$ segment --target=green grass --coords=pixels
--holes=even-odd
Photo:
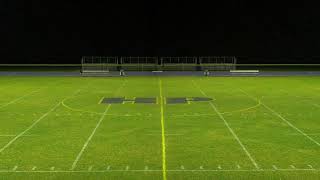
[[[0,77],[0,179],[157,179],[161,180],[202,179],[320,179],[320,95],[320,77],[156,77],[94,78],[72,77]],[[103,97],[157,97],[158,104],[120,104],[104,105],[99,103]],[[164,99],[168,97],[204,97],[207,96],[215,99],[211,102],[192,102],[188,104],[166,104]]]

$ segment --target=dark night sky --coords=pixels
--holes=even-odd
[[[185,1],[181,2],[148,0],[142,1],[109,1],[89,2],[72,1],[16,0],[1,0],[0,9],[1,26],[0,30],[1,44],[1,63],[15,62],[20,63],[79,63],[81,55],[124,56],[128,55],[135,56],[180,56],[192,55],[196,56],[207,55],[233,55],[241,57],[251,57],[251,60],[244,60],[244,62],[253,62],[257,61],[275,63],[280,58],[286,57],[287,62],[295,62],[293,57],[300,57],[299,63],[302,57],[320,57],[320,14],[316,4],[308,4],[308,1],[301,1],[296,4],[294,2],[276,3],[258,1],[249,3],[245,1],[213,1],[205,3],[194,1]],[[252,57],[263,58],[264,61],[258,60]]]

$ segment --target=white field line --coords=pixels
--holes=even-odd
[[[277,112],[262,102],[261,101],[261,105],[271,112],[278,117],[288,125],[292,128],[294,129],[301,134],[317,145],[320,146],[320,143],[301,130],[295,126],[287,120]],[[242,92],[252,99],[256,101],[258,101],[257,98],[256,98],[252,96],[243,90],[241,89],[239,90]]]
[[[89,166],[88,171],[92,171],[93,167],[94,166]]]
[[[169,115],[167,116],[174,117],[184,117],[191,116],[189,117],[195,116],[193,117],[204,116],[216,116],[216,114],[171,114],[173,115]],[[150,114],[152,115],[136,114],[109,114],[108,112],[107,116],[112,116],[127,117],[135,116],[140,117],[138,116],[143,117],[151,117],[155,115]],[[89,112],[87,113],[101,114],[103,113]]]
[[[109,104],[100,118],[94,129],[83,146],[81,150],[74,161],[72,165],[71,170],[74,170],[77,164],[81,157],[88,145],[94,135],[96,131],[99,127],[103,120],[106,115],[106,114],[110,108],[111,105]]]
[[[0,149],[0,153],[1,153],[12,144],[18,139],[23,136],[24,136],[24,134],[34,127],[36,125],[43,119],[47,116],[58,107],[59,107],[59,106],[63,100],[61,101],[54,106],[47,112],[40,117],[40,118],[35,121],[26,129],[19,134],[17,135],[12,139],[4,146]],[[73,96],[79,92],[79,90],[76,91],[76,92],[71,95],[72,96]]]
[[[319,136],[320,134],[320,133],[306,133],[307,135],[312,136]],[[286,135],[296,136],[300,136],[303,134],[299,133],[291,133]]]
[[[17,135],[10,141],[4,146],[0,149],[0,153],[1,153],[13,143],[19,138],[25,134],[25,133],[31,129],[44,118],[50,113],[56,109],[60,104],[60,102],[57,104],[46,113],[43,115],[38,119],[31,125],[26,129],[24,131]]]
[[[87,140],[84,144],[82,148],[75,159],[71,167],[71,170],[74,170],[76,168],[77,164],[85,150],[93,137],[103,120],[107,114],[111,106],[111,104],[109,104],[106,108],[104,112],[100,118],[98,122],[90,135]],[[122,87],[124,86],[127,81],[125,79],[124,83],[122,83],[121,87],[119,87],[115,94],[117,95]]]
[[[251,155],[247,149],[243,144],[237,135],[230,126],[228,122],[226,121],[224,117],[221,113],[212,102],[209,102],[209,103],[213,110],[217,113],[221,120],[223,120],[223,121],[225,125],[236,140],[238,142],[242,149],[248,157],[252,163],[255,167],[256,169],[260,170],[260,168],[258,164],[257,164],[255,160]],[[196,83],[192,80],[193,83],[196,88],[201,89]],[[199,91],[205,96],[208,97],[203,91]]]
[[[178,133],[166,133],[163,135],[168,136],[182,136],[186,134]],[[145,134],[147,135],[154,136],[158,136],[163,134],[153,134],[149,133],[151,134]]]
[[[0,135],[0,137],[14,137],[18,135],[16,135]],[[25,136],[29,136],[27,137],[32,136],[37,136],[35,135],[22,135]]]
[[[168,115],[171,117],[181,117],[179,116],[184,117],[189,117],[187,116],[193,117],[208,116],[216,116],[216,114],[175,114],[177,115],[174,114],[172,115]]]
[[[314,106],[320,108],[320,105],[315,103],[312,103]]]
[[[77,171],[73,170],[58,170],[54,171],[50,170],[14,170],[16,171],[10,170],[0,170],[0,173],[99,173],[120,172],[162,172],[162,169],[131,169],[127,170],[123,169],[118,169],[120,170],[94,170],[90,171],[86,170],[81,170]],[[294,172],[304,171],[315,172],[320,172],[320,169],[309,169],[311,168],[303,169],[295,169],[289,168],[291,169],[286,168],[288,169],[259,169],[261,170],[253,169],[178,169],[168,170],[167,168],[167,172],[258,172],[256,173],[265,172],[283,171]]]
[[[24,95],[9,102],[5,104],[1,105],[0,104],[0,109],[5,107],[18,101],[37,92],[38,92],[42,89],[47,88],[50,86],[48,85],[44,87],[41,87],[29,93],[25,94]],[[61,81],[59,81],[54,84],[57,84]]]
[[[107,114],[107,116],[112,116],[127,117],[150,117],[153,115],[149,116],[151,115],[147,115],[139,114],[141,115],[137,114]]]
[[[225,119],[215,106],[211,101],[210,104],[211,106],[219,116],[224,122],[226,126],[237,141],[250,160],[252,163],[256,168],[256,169],[260,169],[258,165],[251,155],[247,149],[243,144],[239,138],[233,130]]]
[[[18,168],[18,166],[15,166],[12,170],[12,171],[16,171]]]
[[[35,93],[39,91],[39,89],[37,90],[35,90],[29,93],[25,94],[24,95],[13,100],[5,104],[0,105],[0,109],[5,107],[18,101],[22,99]]]
[[[276,165],[272,165],[272,166],[274,170],[278,170],[278,167]]]

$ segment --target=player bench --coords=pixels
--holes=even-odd
[[[155,71],[151,71],[153,75],[158,75],[164,72],[160,70],[153,70]]]
[[[81,71],[81,75],[84,76],[108,76],[110,75],[110,71],[105,71],[91,70],[84,70],[86,71]]]
[[[259,74],[259,70],[230,70],[230,74],[233,75],[243,75],[248,76],[246,75],[251,75],[255,76]]]

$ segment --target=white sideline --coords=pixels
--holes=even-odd
[[[223,116],[218,110],[212,102],[209,102],[209,103],[214,111],[217,113],[221,120],[223,120],[224,123],[230,132],[237,141],[250,160],[255,167],[256,169],[260,170],[260,168],[249,152],[243,144],[239,138],[233,130],[229,125],[228,123]],[[192,80],[193,83],[195,87],[196,87],[200,90],[201,88]],[[204,96],[208,97],[202,90],[201,92]]]
[[[320,146],[320,143],[318,142],[307,134],[305,133],[301,130],[292,124],[277,112],[269,107],[269,106],[266,105],[260,100],[262,106],[263,106],[271,112],[278,117],[288,125],[292,128],[294,129],[303,135],[317,145]],[[244,90],[240,89],[241,93],[242,92],[252,99],[256,101],[259,101],[256,98],[250,95],[246,92]]]
[[[17,135],[4,146],[0,149],[0,153],[1,153],[13,143],[27,132],[31,129],[43,119],[53,111],[60,105],[63,100],[62,100],[53,107],[47,112],[44,114],[38,119],[32,123],[29,127],[19,134]],[[79,90],[76,91],[76,92],[71,95],[72,96],[73,96],[79,92]]]
[[[33,91],[29,93],[25,94],[24,95],[9,102],[5,104],[1,105],[0,104],[0,109],[5,107],[18,101],[24,98],[25,97],[26,97],[35,93],[39,91],[39,89],[34,91]]]

